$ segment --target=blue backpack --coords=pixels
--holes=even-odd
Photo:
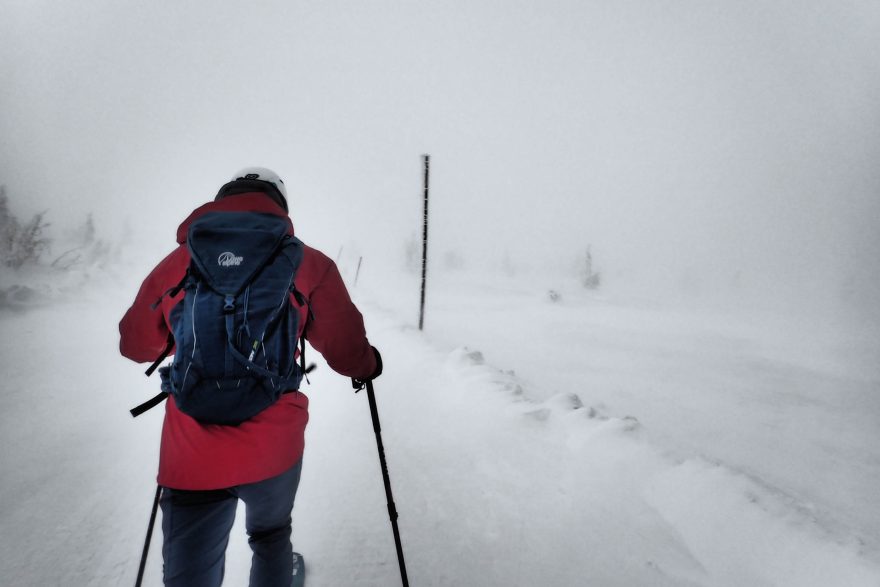
[[[186,293],[170,313],[171,332],[166,350],[146,372],[149,376],[176,346],[173,363],[158,370],[162,380],[162,393],[131,411],[136,416],[156,405],[170,394],[181,411],[204,423],[235,425],[245,421],[276,402],[283,393],[297,390],[305,372],[304,346],[298,337],[300,313],[290,302],[292,295],[300,307],[308,303],[293,284],[304,253],[301,241],[287,234],[288,224],[285,218],[269,214],[250,212],[213,212],[200,217],[189,228],[186,242],[192,261],[183,280],[167,292],[153,305],[155,310],[165,295],[176,295],[181,289]],[[295,359],[297,340],[301,343],[299,365]]]

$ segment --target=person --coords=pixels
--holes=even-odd
[[[172,395],[168,397],[161,437],[158,483],[162,489],[163,573],[165,585],[186,587],[222,584],[225,552],[239,499],[246,504],[246,530],[252,551],[250,586],[291,585],[293,567],[291,513],[300,477],[309,399],[302,393],[285,393],[276,403],[236,426],[202,423],[178,410]],[[186,241],[188,227],[197,219],[210,212],[224,211],[269,213],[286,218],[292,235],[285,185],[278,175],[266,168],[247,168],[234,175],[231,181],[221,187],[214,200],[194,210],[177,231],[177,247],[148,275],[119,325],[121,355],[138,362],[153,362],[164,350],[168,341],[171,310],[185,294],[163,295],[181,281],[191,261]],[[295,279],[296,288],[308,300],[308,308],[294,305],[300,312],[301,333],[335,372],[362,381],[378,377],[382,371],[381,356],[368,340],[361,313],[352,302],[335,263],[321,252],[306,245]],[[159,307],[151,307],[161,297]]]

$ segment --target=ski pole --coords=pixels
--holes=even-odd
[[[147,559],[150,544],[156,518],[161,492],[161,486],[157,485],[155,496],[153,503],[144,546],[137,576],[135,587],[141,587]]]
[[[397,522],[398,514],[394,503],[381,434],[381,430],[376,401],[372,381],[366,380],[366,387],[376,439],[382,473],[388,505],[388,509],[394,537],[401,577],[403,587],[409,587],[408,579],[406,571],[400,535]]]

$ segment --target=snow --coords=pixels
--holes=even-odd
[[[459,273],[431,274],[425,332],[417,331],[417,279],[412,276],[378,276],[367,265],[354,292],[374,344],[382,350],[387,370],[375,384],[386,451],[410,579],[413,585],[680,586],[880,586],[880,512],[874,494],[880,478],[880,382],[872,340],[845,334],[807,338],[811,323],[787,330],[776,323],[587,291],[565,283],[531,288],[511,277]],[[63,302],[0,311],[3,391],[0,395],[0,500],[0,575],[8,585],[118,585],[134,581],[154,490],[161,408],[132,421],[126,410],[155,393],[155,382],[118,355],[116,323],[134,294],[139,274],[106,279]],[[349,585],[386,587],[400,583],[367,400],[363,393],[353,394],[349,382],[322,365],[310,378],[311,417],[301,485],[294,511],[294,547],[304,554],[310,587]],[[229,548],[226,585],[246,585],[250,554],[242,526],[236,525]],[[156,531],[147,570],[147,585],[161,584],[160,530]],[[546,295],[549,288],[561,294],[555,303]]]
[[[0,188],[19,222],[45,212],[52,244],[38,267],[0,268],[0,499],[0,583],[12,585],[131,585],[154,491],[161,409],[132,420],[126,411],[156,393],[157,382],[117,353],[117,323],[143,276],[172,245],[173,228],[244,164],[268,165],[285,179],[299,237],[338,259],[388,365],[376,388],[413,585],[806,585],[880,585],[880,230],[880,133],[880,3],[875,0],[784,2],[282,2],[237,4],[199,0],[175,3],[104,3],[95,11],[74,2],[6,2],[0,22]],[[395,585],[397,570],[366,399],[324,365],[312,378],[308,449],[295,516],[295,539],[309,566],[309,585]],[[422,229],[422,153],[431,153],[431,253],[426,331],[417,331],[418,276],[393,271],[407,246],[417,267]],[[228,584],[245,584],[249,552],[239,526],[229,547]],[[590,250],[602,287],[586,292],[574,279]],[[157,537],[149,563],[148,584],[162,576]]]

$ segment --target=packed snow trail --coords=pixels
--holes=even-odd
[[[432,344],[449,351],[465,343],[483,351],[489,363],[515,371],[532,399],[544,400],[558,393],[576,393],[584,403],[619,417],[636,415],[653,442],[686,457],[698,454],[733,468],[785,492],[828,527],[864,540],[875,561],[880,563],[880,511],[875,494],[880,481],[880,331],[868,319],[859,324],[833,317],[788,315],[755,311],[717,312],[587,292],[578,284],[552,277],[547,278],[561,298],[555,303],[548,299],[547,290],[533,285],[541,279],[437,272],[429,299],[428,331]],[[387,308],[414,307],[406,292],[415,286],[381,287],[377,278],[371,285]]]
[[[761,479],[717,460],[658,446],[640,422],[582,402],[578,395],[562,392],[537,401],[542,394],[514,374],[487,364],[478,349],[437,347],[430,336],[414,331],[406,319],[361,299],[371,339],[386,357],[386,370],[375,386],[411,585],[501,586],[542,584],[548,586],[880,586],[880,567],[857,535],[818,523],[805,503]],[[134,291],[109,288],[91,299],[1,316],[4,377],[0,406],[2,455],[0,574],[9,585],[127,585],[134,580],[154,489],[161,407],[133,421],[126,409],[155,393],[155,382],[117,354],[117,323]],[[303,476],[294,511],[294,547],[305,555],[310,587],[366,586],[385,587],[400,584],[367,400],[363,393],[354,395],[349,382],[322,365],[305,391],[312,401]],[[226,585],[246,585],[250,554],[241,524],[235,525],[228,552]],[[158,531],[152,546],[145,585],[161,584],[161,539]],[[474,323],[486,319],[475,310]]]

